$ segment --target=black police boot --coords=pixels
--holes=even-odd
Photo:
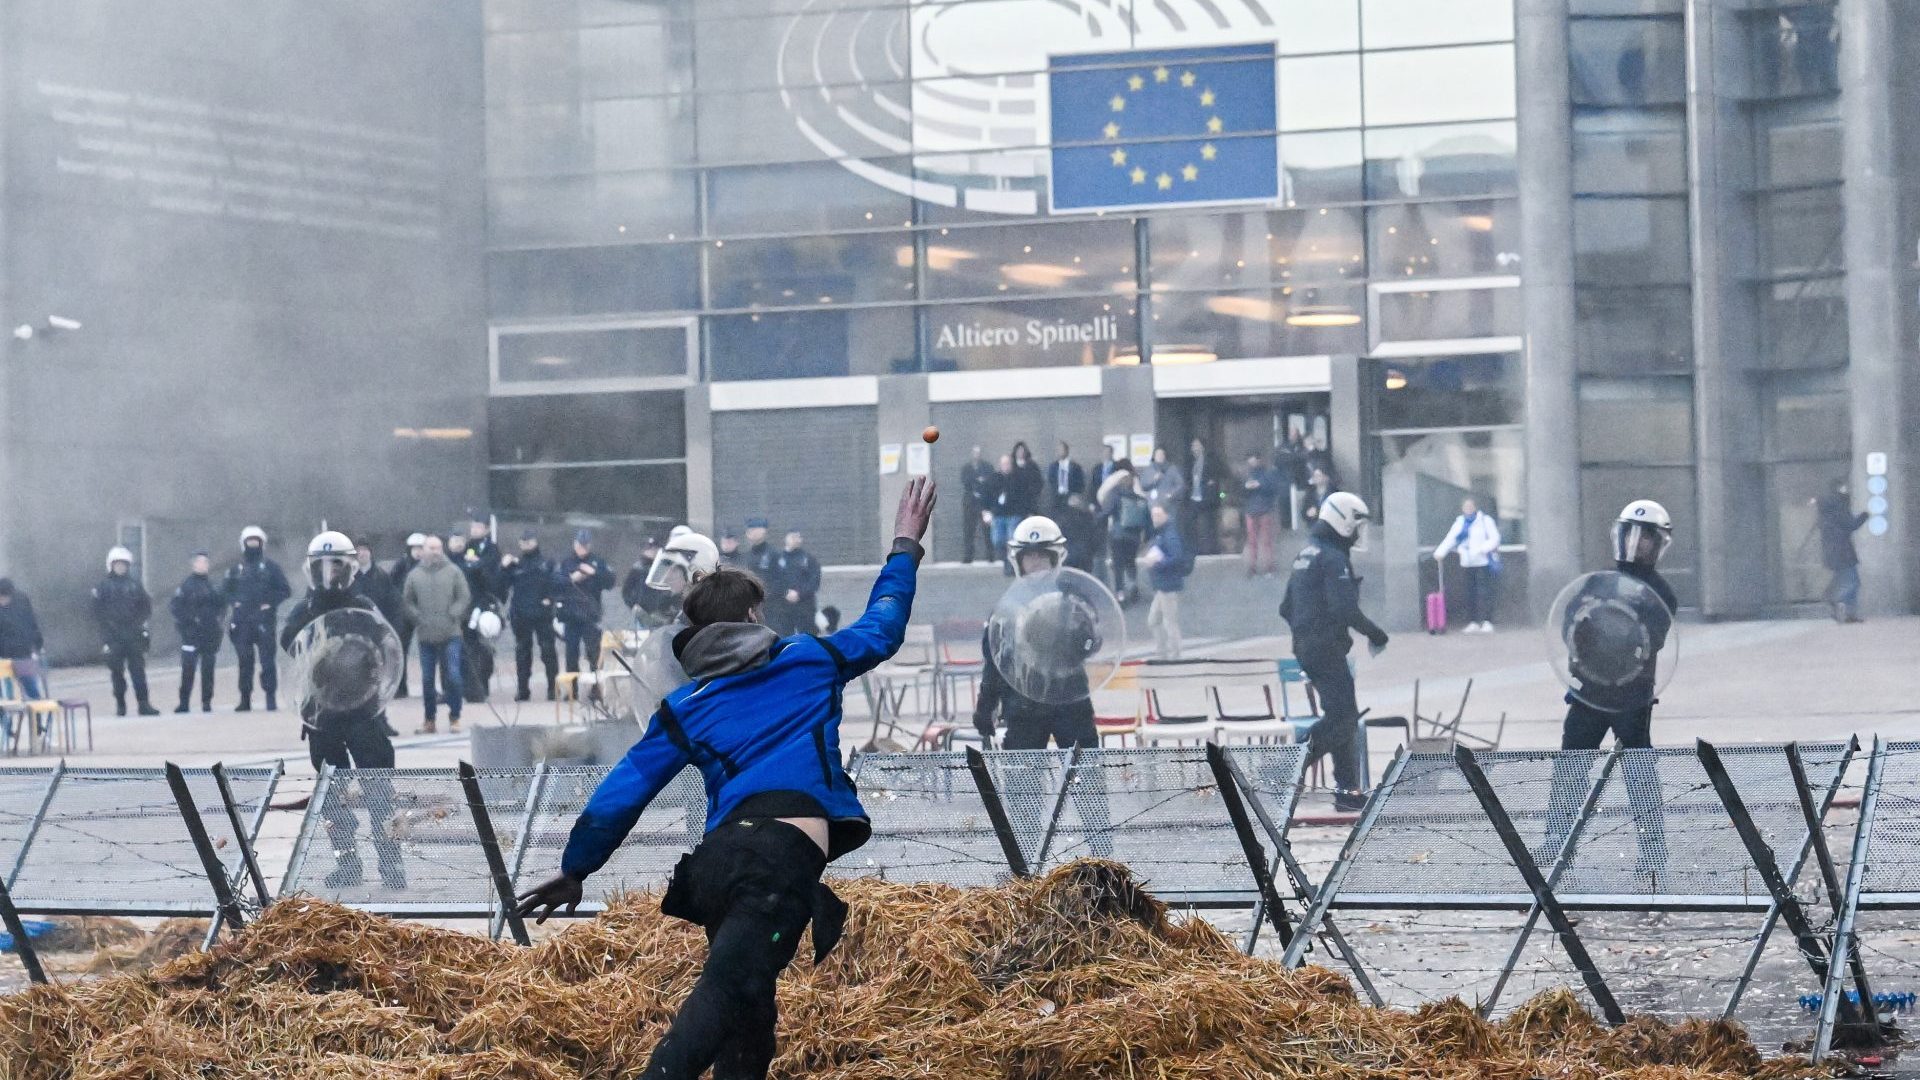
[[[359,885],[363,879],[363,870],[358,854],[351,851],[336,854],[336,868],[323,879],[323,884],[329,889],[337,890]]]
[[[277,711],[277,704],[274,692],[268,692],[266,696],[265,705],[265,711],[269,712],[273,712]]]
[[[251,711],[251,701],[249,696],[243,695],[239,701],[235,708],[235,712],[247,712]]]
[[[150,702],[139,702],[138,711],[139,715],[145,717],[157,716],[161,715],[160,710],[152,706]]]
[[[175,714],[184,714],[190,712],[190,701],[188,695],[182,695],[175,710]]]
[[[123,717],[127,715],[127,707],[124,698],[118,698],[116,701],[116,716]]]
[[[516,692],[513,700],[517,703],[527,702],[531,700],[531,694],[530,687],[522,684]]]
[[[1336,812],[1354,813],[1363,811],[1368,801],[1367,793],[1363,791],[1355,791],[1335,790],[1333,801]]]

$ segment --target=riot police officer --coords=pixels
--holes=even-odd
[[[542,554],[537,532],[530,527],[521,534],[518,553],[502,557],[502,574],[508,597],[508,612],[515,643],[517,689],[514,701],[525,702],[531,699],[532,655],[537,642],[547,681],[547,700],[554,700],[558,663],[553,626],[553,597],[556,587],[554,562]]]
[[[127,689],[130,680],[140,716],[155,716],[160,714],[150,703],[144,659],[149,639],[148,621],[151,615],[151,599],[143,586],[130,576],[134,557],[126,547],[116,546],[106,556],[108,576],[92,589],[92,613],[101,635],[118,716],[127,715]]]
[[[176,713],[188,713],[196,674],[200,676],[202,711],[211,711],[216,659],[226,612],[226,602],[219,589],[210,579],[211,558],[207,552],[196,552],[192,558],[189,575],[179,585],[168,604],[181,644],[181,682]]]
[[[239,712],[250,711],[256,660],[259,667],[260,685],[265,695],[265,711],[276,711],[278,685],[275,644],[279,605],[291,597],[291,588],[281,567],[265,555],[266,532],[258,526],[249,526],[241,533],[242,561],[228,570],[222,584],[223,599],[231,606],[229,632],[238,660]]]
[[[582,651],[586,654],[588,670],[597,669],[600,659],[602,608],[602,593],[615,586],[615,575],[604,559],[592,551],[593,537],[591,530],[583,528],[576,533],[572,552],[560,561],[555,578],[557,591],[555,601],[559,621],[564,631],[566,667],[569,672],[579,672]]]
[[[1333,492],[1321,503],[1309,540],[1294,561],[1280,613],[1290,626],[1294,655],[1317,692],[1322,715],[1310,732],[1309,764],[1331,754],[1335,766],[1335,809],[1348,812],[1362,810],[1366,801],[1358,726],[1359,714],[1354,679],[1347,660],[1355,630],[1367,638],[1375,655],[1386,647],[1389,635],[1359,610],[1359,578],[1354,574],[1350,553],[1361,538],[1371,513],[1363,499],[1349,492]]]

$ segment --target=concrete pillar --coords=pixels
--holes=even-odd
[[[16,344],[10,333],[21,321],[10,302],[11,233],[8,226],[10,192],[7,171],[9,157],[8,134],[12,127],[10,81],[12,74],[12,43],[18,39],[9,24],[18,5],[0,6],[0,576],[17,572],[14,562],[13,531],[19,518],[12,493],[19,487],[12,446],[14,397],[9,378],[17,357]]]
[[[1539,617],[1564,583],[1576,575],[1580,566],[1578,428],[1571,164],[1571,119],[1567,8],[1565,0],[1518,0],[1516,7],[1517,100],[1522,292],[1527,373],[1525,402],[1526,498],[1530,606]]]
[[[1867,614],[1882,614],[1920,607],[1920,537],[1915,534],[1915,499],[1920,493],[1911,400],[1920,391],[1906,329],[1914,301],[1909,261],[1914,258],[1912,219],[1900,212],[1898,164],[1906,117],[1899,113],[1895,82],[1901,61],[1896,45],[1896,9],[1908,7],[1899,0],[1842,0],[1839,8],[1846,273],[1850,354],[1848,374],[1852,422],[1853,482],[1857,500],[1865,498],[1866,455],[1886,454],[1890,484],[1885,535],[1857,534],[1863,582],[1862,605]]]
[[[1356,355],[1339,355],[1331,357],[1328,424],[1329,430],[1329,451],[1342,488],[1378,502],[1380,493],[1368,490],[1372,474],[1369,465],[1368,445],[1375,438],[1371,418],[1374,394],[1366,376],[1367,363]]]
[[[1754,540],[1767,534],[1767,497],[1761,463],[1763,426],[1752,369],[1760,350],[1753,290],[1741,278],[1757,266],[1754,212],[1741,193],[1751,187],[1749,126],[1731,89],[1739,85],[1738,66],[1750,51],[1741,37],[1742,23],[1724,0],[1688,0],[1685,10],[1688,76],[1689,234],[1692,263],[1693,408],[1697,520],[1677,523],[1697,534],[1699,597],[1702,613],[1720,618],[1756,615],[1768,598],[1767,546]]]
[[[881,442],[899,442],[904,446],[900,471],[893,474],[880,474],[875,551],[885,552],[893,537],[894,518],[901,495],[910,479],[906,458],[911,447],[921,441],[921,434],[932,422],[927,375],[882,376],[879,381],[876,427]],[[937,511],[924,544],[931,552],[937,532],[952,519],[951,512]],[[935,444],[931,449],[930,459],[957,454],[963,461],[968,451],[957,444]],[[951,506],[963,497],[959,491],[943,491],[940,496]],[[876,446],[872,466],[878,469],[878,450]],[[931,473],[937,477],[944,474],[936,466]]]
[[[713,425],[709,384],[700,383],[688,388],[684,400],[686,444],[685,457],[688,524],[714,537],[718,536],[714,498]]]

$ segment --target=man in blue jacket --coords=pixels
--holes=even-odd
[[[724,566],[688,588],[682,606],[689,625],[675,636],[674,652],[693,681],[668,694],[643,737],[603,781],[572,828],[558,876],[519,898],[523,915],[539,910],[541,922],[562,906],[571,914],[583,897],[582,880],[603,866],[652,800],[690,763],[701,770],[708,796],[707,835],[678,865],[661,903],[661,912],[703,926],[710,944],[709,962],[641,1076],[692,1080],[712,1065],[716,1080],[764,1076],[775,1053],[775,985],[809,923],[813,925],[815,962],[822,960],[839,937],[847,908],[819,881],[828,862],[866,843],[872,826],[838,757],[841,695],[846,684],[890,658],[903,644],[936,490],[928,478],[915,478],[903,494],[896,517],[896,539],[860,619],[831,637],[778,636],[761,622],[766,589],[751,573]]]

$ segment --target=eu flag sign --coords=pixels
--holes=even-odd
[[[1056,212],[1132,209],[1160,206],[1276,200],[1279,192],[1274,43],[1265,42],[1231,46],[1052,56],[1048,68],[1051,105],[1051,207]]]

